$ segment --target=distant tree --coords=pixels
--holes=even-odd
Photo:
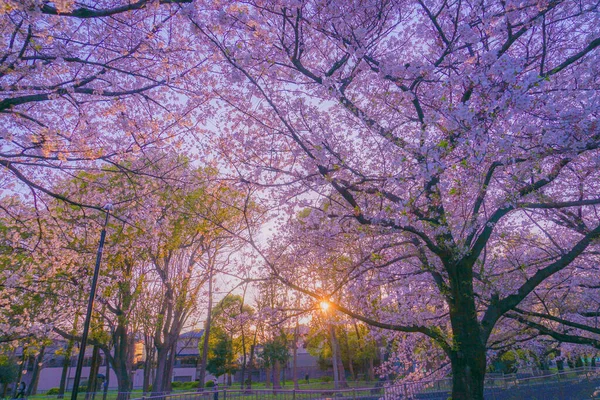
[[[2,398],[6,398],[7,393],[9,384],[13,383],[17,379],[19,367],[16,361],[12,358],[7,355],[0,354],[0,383],[3,385],[1,393],[2,393]]]
[[[224,330],[217,328],[213,328],[212,336],[211,340],[212,344],[208,358],[207,366],[207,370],[218,378],[226,373],[229,376],[233,374],[238,370],[239,366],[235,359],[233,340]]]
[[[290,352],[289,343],[285,334],[281,334],[262,344],[262,350],[259,355],[262,360],[265,367],[273,370],[273,388],[278,390],[281,386],[280,381],[281,366],[285,366],[290,357]]]
[[[240,368],[238,357],[243,359],[248,347],[245,344],[245,334],[250,331],[250,327],[254,313],[254,309],[245,303],[243,297],[239,295],[228,294],[213,307],[211,314],[211,322],[210,335],[208,338],[209,348],[207,358],[207,370],[212,373],[211,368],[216,371],[225,371],[221,374],[227,374],[227,382],[230,386],[232,374]],[[199,344],[202,358],[204,348],[202,340]]]

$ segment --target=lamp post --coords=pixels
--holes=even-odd
[[[86,344],[88,335],[95,296],[100,266],[106,234],[106,229],[110,213],[113,209],[113,205],[111,203],[107,203],[103,208],[106,214],[105,219],[101,233],[97,254],[94,272],[91,285],[90,292],[82,337],[80,347],[74,380],[71,396],[71,400],[77,400],[78,392],[85,353]]]

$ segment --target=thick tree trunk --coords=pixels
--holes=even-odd
[[[281,372],[281,364],[279,360],[275,360],[273,366],[273,389],[281,389],[281,384],[280,380]]]
[[[113,335],[114,341],[114,355],[112,358],[112,365],[117,380],[118,392],[117,400],[125,400],[129,398],[129,394],[132,388],[131,374],[132,368],[133,344],[133,336],[130,335],[125,324],[124,319],[117,327]]]
[[[472,346],[464,346],[461,350],[453,353],[451,357],[452,373],[453,382],[452,395],[452,400],[483,400],[485,371],[486,362],[485,357],[485,352],[480,349],[467,349],[464,347],[474,347]]]
[[[157,362],[156,373],[153,386],[152,395],[158,395],[171,392],[171,382],[176,350],[176,341],[171,333],[165,340],[165,344],[156,346]]]
[[[117,377],[118,389],[118,395],[117,400],[127,400],[129,397],[132,385],[131,378],[128,372],[120,370],[118,374],[116,370],[115,373]]]
[[[30,384],[27,390],[27,396],[36,395],[39,378],[40,372],[42,368],[43,361],[45,350],[45,346],[41,346],[39,354],[35,357],[35,363],[33,367],[32,376]]]
[[[481,328],[478,320],[473,287],[473,276],[471,266],[459,265],[450,270],[451,293],[450,308],[450,317],[454,341],[450,353],[453,382],[452,395],[452,400],[483,400],[486,363],[486,346],[483,342]]]
[[[152,394],[153,396],[157,395],[164,394],[165,390],[164,385],[164,377],[167,372],[168,354],[169,349],[165,346],[157,346],[156,350],[157,362],[155,373],[155,378],[153,383]]]

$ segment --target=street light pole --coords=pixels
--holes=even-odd
[[[106,234],[106,229],[110,213],[114,207],[111,203],[107,203],[103,208],[106,214],[104,224],[101,233],[99,245],[97,252],[95,267],[93,276],[91,286],[84,326],[80,347],[74,380],[71,396],[71,400],[77,400],[78,392],[85,353],[86,344],[89,332],[91,318],[97,285],[97,283],[102,255]]]

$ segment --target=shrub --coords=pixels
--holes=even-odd
[[[330,376],[324,376],[320,379],[321,381],[322,382],[330,382],[334,379]]]
[[[205,387],[207,388],[211,388],[215,386],[215,382],[211,380],[209,380],[205,383]]]
[[[49,389],[46,393],[46,395],[58,395],[60,390],[61,389],[54,387],[56,388],[53,388]]]

